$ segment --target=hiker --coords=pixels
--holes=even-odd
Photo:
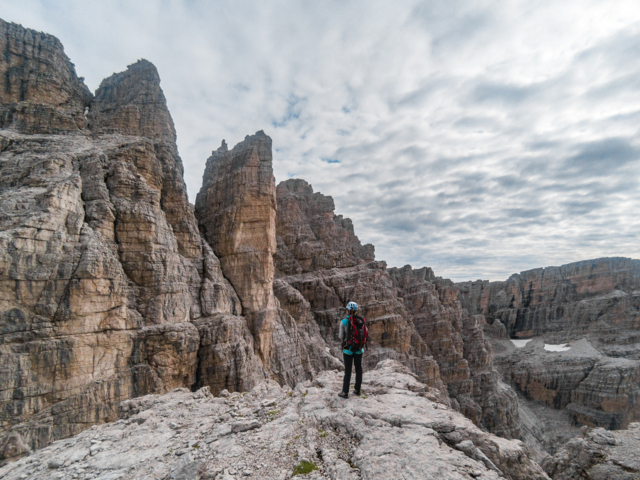
[[[362,357],[367,339],[367,329],[364,318],[356,314],[358,310],[358,305],[354,302],[349,302],[346,307],[348,313],[348,317],[341,320],[339,332],[339,337],[342,342],[343,354],[345,369],[342,392],[337,395],[342,398],[348,398],[349,387],[352,369],[352,364],[355,363],[356,377],[354,393],[359,396],[362,382]]]

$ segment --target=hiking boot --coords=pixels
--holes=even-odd
[[[357,396],[360,396],[361,395],[361,391],[359,390],[355,391],[354,390],[354,394]]]
[[[340,392],[338,395],[339,397],[347,399],[348,397],[348,393],[344,392]]]

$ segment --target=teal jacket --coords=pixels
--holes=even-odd
[[[348,330],[348,326],[349,322],[348,318],[345,318],[341,320],[339,333],[339,337],[342,343],[343,342],[344,342],[346,338]],[[343,349],[343,353],[346,354],[350,355],[355,354],[349,350]],[[356,354],[361,354],[365,351],[362,348],[360,351],[354,353]]]

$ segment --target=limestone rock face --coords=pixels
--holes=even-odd
[[[218,259],[199,233],[192,206],[188,202],[174,132],[155,67],[143,60],[106,80],[98,91],[94,102],[55,38],[0,21],[5,54],[0,59],[0,68],[9,82],[2,93],[2,128],[0,135],[0,365],[0,463],[86,429],[93,424],[115,419],[118,401],[152,392],[165,392],[178,387],[190,387],[197,383],[211,385],[215,390],[249,388],[266,376],[253,348],[238,296],[223,275]],[[85,106],[89,106],[91,121],[85,127]]]
[[[512,276],[505,282],[492,282],[480,281],[459,283],[461,304],[470,312],[485,315],[489,323],[499,320],[505,327],[509,338],[528,338],[541,335],[550,343],[560,343],[570,340],[586,337],[610,356],[622,356],[628,358],[640,358],[640,261],[626,258],[603,258],[554,267],[526,271]]]
[[[483,328],[485,324],[483,315],[470,316],[462,308],[457,299],[458,291],[450,281],[437,278],[429,268],[415,269],[407,267],[389,269],[389,273],[394,282],[417,331],[438,363],[442,379],[450,395],[459,405],[461,412],[488,430],[508,438],[517,438],[519,418],[516,394],[506,385],[500,382],[499,375],[493,364],[493,353],[491,345],[484,335]]]
[[[188,258],[197,258],[201,256],[201,239],[191,206],[188,201],[183,175],[183,166],[177,150],[175,128],[166,104],[166,100],[160,86],[160,80],[156,67],[146,60],[140,60],[125,71],[113,75],[102,82],[96,93],[89,117],[92,131],[98,133],[115,133],[149,139],[154,150],[155,162],[148,165],[142,164],[136,165],[140,173],[160,194],[159,202],[178,244],[178,250],[181,255]]]
[[[570,343],[571,349],[564,352],[550,352],[543,349],[544,344],[543,340],[535,340],[522,349],[508,349],[496,356],[496,364],[506,382],[512,385],[527,398],[534,400],[548,407],[567,410],[571,415],[572,421],[578,424],[611,429],[625,428],[629,423],[640,419],[640,361],[608,357],[593,348],[585,338],[579,341]]]
[[[222,270],[237,292],[242,305],[242,314],[246,317],[256,350],[266,371],[274,379],[291,385],[336,362],[325,350],[325,344],[316,326],[311,326],[308,307],[281,284],[274,289],[275,267],[273,257],[276,251],[276,190],[272,167],[271,139],[261,131],[244,140],[229,151],[225,143],[208,159],[202,186],[196,201],[196,214],[205,237],[220,260]],[[282,309],[279,297],[285,305]],[[289,312],[298,315],[295,319]]]
[[[586,425],[593,427],[603,426],[608,429],[617,429],[624,428],[631,422],[640,420],[640,361],[606,357],[597,363],[587,376],[573,392],[571,398],[571,402],[567,407],[579,424]]]
[[[374,260],[374,246],[370,244],[362,246],[355,234],[351,220],[335,214],[335,206],[332,198],[313,191],[312,186],[302,179],[290,179],[279,184],[277,188],[278,208],[280,213],[277,217],[277,241],[276,266],[278,271],[287,275],[338,267],[350,267],[363,263],[367,263]]]
[[[164,391],[193,382],[199,338],[197,330],[189,320],[197,291],[190,285],[200,280],[196,262],[182,257],[161,209],[158,192],[138,175],[135,164],[154,163],[153,148],[143,139],[123,140],[102,138],[92,141],[85,137],[65,136],[30,137],[2,132],[0,204],[3,212],[0,236],[2,297],[0,305],[3,395],[0,413],[3,433],[15,426],[25,443],[34,449],[84,429],[89,424],[113,419],[113,405],[120,400],[151,391]],[[105,212],[104,216],[96,217],[95,212]],[[133,192],[140,194],[135,202]]]
[[[363,247],[354,232],[351,220],[335,215],[333,198],[314,192],[312,187],[304,180],[291,179],[279,184],[277,191],[278,210],[276,231],[278,249],[275,256],[276,268],[280,280],[296,289],[308,303],[312,314],[322,336],[338,358],[343,357],[338,336],[340,320],[345,317],[345,305],[352,299],[359,304],[361,313],[367,318],[371,348],[363,360],[366,366],[372,367],[385,358],[393,358],[407,362],[413,362],[422,381],[440,390],[444,389],[436,362],[429,356],[428,349],[408,320],[404,307],[386,270],[386,263],[374,261],[373,247],[369,245]]]
[[[238,293],[245,314],[253,314],[274,309],[273,282],[275,269],[272,257],[276,250],[275,234],[276,214],[275,180],[272,169],[271,139],[261,131],[252,137],[248,136],[230,152],[224,143],[208,160],[203,178],[203,185],[196,199],[196,209],[199,222],[206,238],[220,259],[223,271]]]
[[[419,382],[400,364],[387,359],[365,376],[361,396],[342,400],[335,395],[343,379],[339,372],[327,371],[293,388],[272,382],[261,383],[245,395],[233,394],[214,398],[206,387],[194,393],[185,389],[178,389],[163,395],[150,395],[122,402],[119,409],[120,419],[113,423],[96,427],[0,469],[0,476],[7,480],[26,478],[50,479],[75,477],[79,471],[86,475],[112,478],[231,479],[288,479],[302,461],[313,462],[317,469],[303,478],[343,480],[353,479],[384,480],[398,478],[398,471],[412,478],[453,480],[469,478],[525,480],[541,480],[550,478],[533,460],[523,442],[507,440],[480,430],[467,418],[429,397],[429,388]],[[11,448],[21,448],[14,441]]]
[[[96,133],[118,133],[124,135],[141,136],[156,140],[164,140],[175,143],[176,134],[173,122],[166,105],[166,100],[160,86],[160,77],[154,65],[146,60],[140,60],[129,66],[125,72],[115,74],[108,78],[103,80],[96,93],[89,117],[92,131]]]
[[[73,65],[65,54],[62,45],[58,39],[50,35],[32,30],[13,23],[8,23],[0,19],[0,49],[3,53],[0,63],[0,74],[3,79],[3,86],[0,90],[0,128],[9,128],[22,133],[57,133],[82,130],[86,127],[85,110],[90,104],[93,97],[89,90],[77,76]]]
[[[640,419],[640,406],[637,381],[640,353],[640,261],[623,258],[604,258],[555,267],[527,271],[510,277],[506,282],[467,282],[459,284],[461,304],[471,312],[485,315],[488,324],[485,330],[501,350],[496,361],[506,380],[527,397],[550,407],[567,410],[578,424],[618,429]],[[519,350],[501,338],[538,338]],[[565,352],[549,352],[543,349],[544,343],[569,345],[571,349]]]
[[[568,480],[580,478],[588,478],[594,480],[631,480],[640,478],[640,458],[637,453],[640,449],[640,423],[630,424],[627,430],[621,430],[613,432],[598,428],[591,430],[584,430],[583,435],[567,442],[554,457],[546,461],[544,465],[546,471],[554,480]]]

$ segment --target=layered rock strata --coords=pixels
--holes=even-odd
[[[415,269],[407,266],[400,269],[389,269],[389,273],[420,337],[424,340],[440,367],[441,375],[450,395],[459,405],[461,412],[488,430],[508,438],[516,438],[519,434],[518,424],[519,420],[518,405],[515,393],[501,381],[493,363],[493,353],[491,345],[482,331],[485,324],[483,315],[470,316],[462,308],[457,299],[458,291],[450,281],[437,278],[429,268]]]
[[[369,479],[382,480],[404,477],[427,479],[504,478],[515,480],[541,480],[549,478],[531,458],[525,445],[519,441],[509,441],[480,430],[468,419],[432,398],[426,385],[420,383],[404,367],[392,361],[385,361],[365,376],[362,396],[341,400],[334,394],[343,380],[337,371],[322,372],[313,382],[299,383],[294,389],[271,382],[261,383],[245,395],[224,393],[214,398],[206,388],[193,393],[183,388],[164,395],[150,395],[121,403],[121,420],[111,424],[98,426],[66,441],[57,443],[31,456],[0,469],[0,477],[7,479],[68,479],[83,476],[96,478],[169,478],[177,480],[250,479],[289,479],[303,462],[317,468],[304,478],[343,480]]]
[[[468,311],[486,316],[488,334],[499,351],[497,363],[506,380],[527,397],[552,408],[567,409],[578,424],[616,429],[640,419],[640,403],[638,374],[640,353],[640,261],[623,258],[605,258],[528,271],[510,277],[506,282],[475,281],[458,284],[461,303]],[[523,349],[516,348],[504,338],[536,338]],[[571,349],[565,352],[550,352],[543,349],[545,343],[570,345]]]
[[[335,215],[335,206],[332,198],[313,191],[312,187],[306,181],[299,179],[291,179],[279,184],[277,188],[278,209],[282,212],[277,218],[277,239],[276,264],[280,273],[286,275],[297,274],[332,268],[344,268],[374,261],[375,257],[373,244],[362,245],[355,233],[352,221],[340,215]]]
[[[332,198],[314,192],[311,186],[302,180],[292,179],[279,184],[277,190],[278,211],[277,220],[277,251],[275,258],[277,276],[300,292],[308,302],[323,337],[336,356],[341,356],[337,337],[339,320],[344,317],[344,306],[349,301],[357,301],[369,324],[370,348],[363,360],[369,367],[384,358],[393,358],[407,365],[422,381],[434,388],[448,393],[454,405],[480,425],[499,434],[514,437],[518,435],[518,413],[515,395],[508,386],[500,383],[492,362],[491,348],[484,337],[480,317],[466,317],[457,299],[458,292],[451,282],[436,278],[430,269],[387,269],[385,262],[374,261],[374,248],[370,245],[363,246],[355,235],[351,221],[335,214]]]
[[[513,385],[528,398],[535,400],[549,407],[568,410],[578,424],[616,429],[627,427],[629,423],[640,419],[640,361],[607,357],[592,347],[586,339],[571,343],[569,350],[561,352],[550,352],[544,349],[544,341],[534,340],[521,349],[512,348],[506,353],[502,353],[496,356],[496,364],[504,376],[506,381]]]
[[[56,37],[0,20],[0,49],[3,53],[0,63],[0,75],[3,81],[0,90],[0,128],[14,130],[21,133],[46,133],[50,134],[81,130],[86,127],[85,114],[93,98],[91,93],[82,80],[77,77],[74,66],[64,52],[62,44]]]
[[[558,267],[550,267],[527,271],[512,275],[506,282],[475,281],[456,284],[460,290],[459,298],[463,307],[473,314],[484,314],[490,324],[498,321],[505,326],[508,338],[529,338],[542,335],[550,343],[561,343],[586,337],[606,355],[640,359],[640,261],[626,258],[602,258],[574,263]]]
[[[276,252],[276,190],[272,167],[271,139],[261,131],[228,150],[225,142],[208,160],[203,178],[203,185],[196,199],[196,212],[202,232],[220,260],[222,271],[237,291],[242,305],[242,312],[247,320],[263,365],[272,378],[282,383],[294,384],[335,363],[335,359],[327,354],[323,340],[309,320],[308,306],[283,284],[277,286],[278,297],[274,291],[275,266],[273,256]],[[281,307],[279,297],[283,300],[284,308]],[[289,311],[297,315],[294,320]]]
[[[0,462],[19,456],[98,423],[115,419],[119,401],[145,394],[205,383],[215,389],[249,389],[266,375],[253,346],[253,338],[241,313],[240,299],[222,273],[217,257],[200,236],[192,206],[188,203],[173,126],[155,67],[143,60],[104,81],[93,98],[74,71],[56,38],[0,21],[5,54],[0,61],[6,82],[0,98],[2,117],[0,147]]]

